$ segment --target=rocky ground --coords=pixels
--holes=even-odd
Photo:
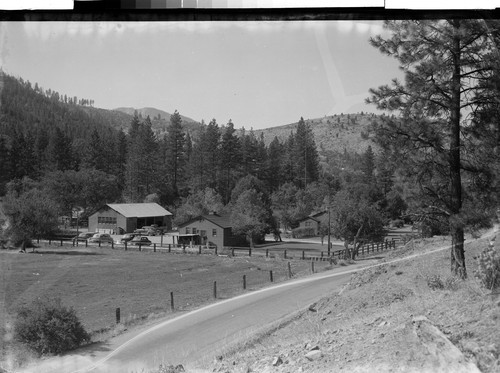
[[[500,372],[500,296],[482,288],[474,275],[478,253],[487,246],[492,237],[491,233],[479,241],[468,238],[466,249],[469,277],[466,281],[457,280],[449,276],[449,250],[414,259],[380,266],[353,275],[348,285],[338,294],[331,294],[265,335],[257,337],[244,345],[215,358],[211,366],[202,368],[214,372],[357,372],[470,372],[475,370],[489,373]],[[439,237],[419,241],[393,253],[382,260],[424,252],[450,243],[448,237]],[[500,246],[497,241],[496,248],[500,251]]]

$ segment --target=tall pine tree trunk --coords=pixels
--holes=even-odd
[[[452,22],[454,29],[454,33],[452,50],[453,58],[453,68],[450,109],[450,126],[451,132],[449,156],[450,174],[450,231],[452,239],[451,256],[451,270],[453,274],[458,276],[464,280],[467,276],[465,263],[464,246],[464,231],[460,216],[462,205],[462,189],[461,180],[460,157],[461,146],[460,141],[460,89],[461,91],[460,68],[461,59],[460,52],[460,21],[454,20]]]

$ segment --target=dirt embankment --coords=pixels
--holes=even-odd
[[[466,248],[469,278],[465,281],[457,280],[449,276],[449,250],[398,263],[382,265],[353,275],[350,282],[340,294],[333,294],[313,305],[299,316],[282,327],[239,348],[237,352],[224,355],[215,359],[210,371],[219,372],[440,372],[500,372],[500,297],[481,288],[474,274],[477,264],[476,257],[487,244],[491,237],[471,241]],[[448,238],[442,237],[417,242],[391,254],[392,258],[424,252],[449,243]],[[495,246],[500,250],[498,241]]]

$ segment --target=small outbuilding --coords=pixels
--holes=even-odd
[[[156,203],[127,203],[123,204],[107,204],[103,206],[96,212],[89,217],[89,231],[119,234],[130,233],[139,228],[146,226],[150,226],[154,224],[167,230],[171,230],[172,226],[172,214],[167,210]]]
[[[310,228],[314,229],[314,233],[315,235],[319,235],[320,228],[322,225],[327,226],[328,226],[328,211],[323,211],[318,213],[310,215],[299,222],[299,228]]]
[[[178,240],[178,244],[183,244],[206,245],[212,247],[217,246],[218,248],[234,246],[246,246],[248,245],[244,236],[240,235],[234,235],[232,231],[232,225],[229,216],[223,216],[213,213],[214,214],[200,215],[178,226],[179,233]]]

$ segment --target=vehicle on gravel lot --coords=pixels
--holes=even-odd
[[[124,235],[120,240],[121,243],[129,242],[130,241],[137,236],[141,235],[137,233],[128,233]]]
[[[105,233],[96,233],[87,241],[90,243],[113,243],[113,239],[109,234]]]
[[[134,233],[150,236],[154,236],[162,234],[162,230],[157,227],[159,226],[155,225],[150,225],[152,226],[143,226],[142,228],[134,230]]]
[[[147,237],[143,236],[136,236],[129,242],[131,245],[144,246],[148,246],[152,244],[152,243]]]
[[[95,232],[83,232],[73,238],[73,242],[82,241],[86,241],[93,236],[94,236]]]

